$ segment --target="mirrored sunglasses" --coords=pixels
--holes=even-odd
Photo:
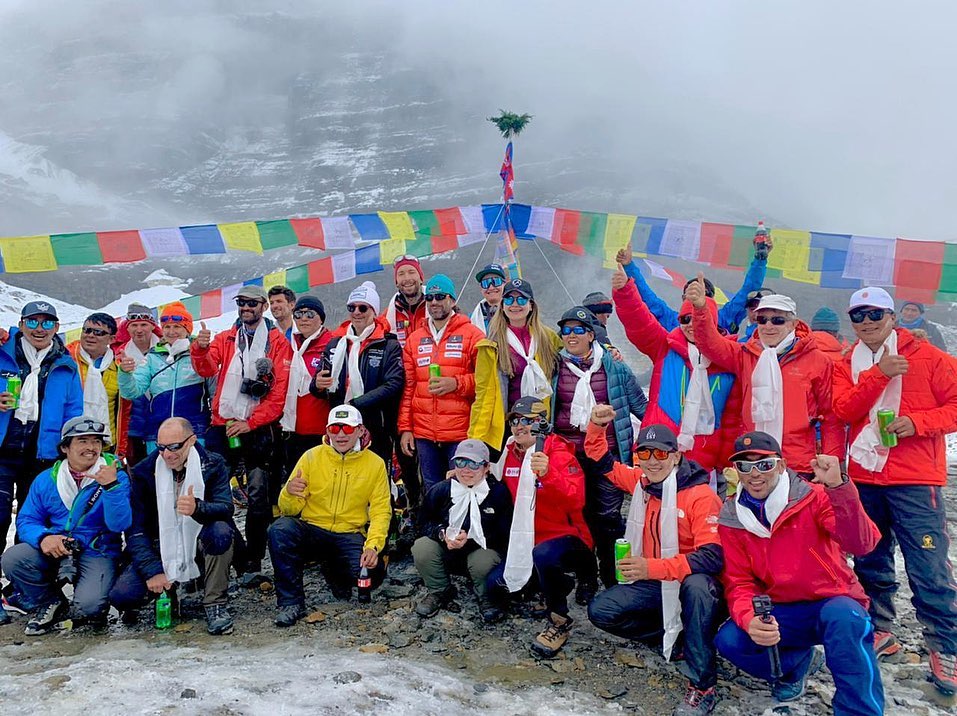
[[[649,460],[652,456],[657,460],[662,461],[668,458],[671,453],[669,451],[657,448],[638,448],[635,454],[639,460]]]
[[[91,433],[105,433],[105,423],[91,419],[85,419],[70,427],[63,436],[63,438]]]
[[[750,474],[755,467],[759,472],[769,472],[776,466],[780,459],[777,457],[769,457],[753,461],[741,460],[737,460],[732,463],[736,471],[745,474]]]
[[[44,330],[52,330],[57,326],[57,321],[52,319],[44,319],[42,320],[34,318],[28,318],[24,320],[24,325],[30,330],[36,330],[39,326]]]
[[[530,426],[538,422],[538,419],[534,417],[522,416],[513,416],[509,421],[511,426],[516,426],[521,425],[526,426]]]
[[[858,324],[863,322],[866,318],[873,322],[881,321],[888,312],[885,308],[873,308],[869,309],[863,308],[857,308],[849,312],[849,317],[852,323]]]
[[[489,276],[483,278],[480,283],[482,289],[488,289],[492,287],[499,287],[503,285],[505,281],[502,277],[495,275]]]
[[[572,326],[567,324],[560,327],[562,337],[563,336],[567,336],[572,334],[582,336],[591,331],[583,325],[576,325]]]
[[[127,321],[130,322],[144,321],[152,323],[154,320],[152,314],[146,313],[132,313],[127,315]]]
[[[310,320],[314,319],[319,316],[319,313],[311,309],[300,309],[293,312],[293,317],[296,319],[303,319]]]
[[[356,426],[335,423],[327,425],[327,430],[330,434],[335,435],[342,433],[346,435],[351,435],[356,432],[357,428]]]
[[[775,326],[781,326],[787,323],[790,319],[783,316],[773,316],[771,317],[762,315],[755,318],[755,322],[760,325],[765,325],[769,323]]]
[[[183,323],[188,321],[187,317],[180,315],[165,315],[160,318],[161,323]]]
[[[481,461],[477,461],[463,457],[456,457],[453,461],[454,467],[461,469],[478,470],[483,467],[486,463]]]
[[[525,306],[529,303],[529,299],[527,297],[519,295],[511,295],[504,297],[503,302],[504,306],[510,306],[516,303],[520,306]]]

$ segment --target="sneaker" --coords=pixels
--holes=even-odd
[[[30,619],[24,631],[25,635],[32,636],[44,634],[54,629],[56,625],[68,611],[68,604],[63,598],[49,603],[38,608]]]
[[[586,606],[590,603],[597,593],[598,589],[598,585],[597,580],[579,581],[576,588],[575,597],[576,603],[581,606]]]
[[[502,620],[505,616],[504,610],[497,605],[491,600],[487,598],[479,598],[479,609],[482,620],[485,624],[495,624]]]
[[[902,647],[891,632],[875,630],[873,646],[876,658],[878,659],[898,653]]]
[[[279,612],[275,620],[275,625],[282,628],[291,627],[307,614],[304,605],[290,605],[279,608]]]
[[[706,716],[713,711],[717,702],[717,695],[714,687],[705,690],[701,690],[689,683],[683,702],[678,705],[673,712],[673,716]]]
[[[204,607],[207,625],[207,632],[212,635],[223,635],[232,633],[234,624],[233,619],[226,604],[215,604]]]
[[[957,655],[943,653],[931,650],[929,659],[931,675],[931,679],[938,690],[947,695],[952,695],[957,694]]]
[[[7,611],[23,615],[28,615],[28,610],[23,605],[21,601],[21,595],[17,592],[12,592],[2,598],[2,608]]]
[[[416,613],[423,618],[427,618],[434,617],[441,609],[449,604],[454,595],[451,589],[447,589],[439,593],[431,592],[427,593],[418,603],[415,608]]]
[[[806,693],[807,682],[808,678],[820,669],[824,661],[823,652],[819,647],[815,646],[812,650],[812,654],[809,664],[802,677],[796,681],[790,682],[778,681],[772,685],[772,696],[779,702],[786,702],[798,699]]]
[[[257,571],[252,571],[243,574],[239,580],[240,587],[252,589],[260,588],[263,583],[273,584],[271,578]]]
[[[552,612],[544,630],[535,637],[531,644],[532,650],[538,655],[545,658],[553,658],[567,641],[573,622],[572,618]]]

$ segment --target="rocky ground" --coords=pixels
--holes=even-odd
[[[279,630],[272,625],[276,602],[272,591],[242,590],[234,593],[235,634],[224,637],[208,637],[198,604],[185,600],[185,616],[171,632],[156,632],[145,615],[137,628],[111,623],[105,634],[82,628],[33,639],[22,636],[23,618],[0,630],[0,698],[24,714],[50,701],[60,713],[81,712],[112,698],[132,712],[155,713],[182,710],[191,713],[248,714],[267,712],[269,704],[281,704],[278,713],[320,712],[325,713],[445,713],[450,707],[496,713],[624,713],[667,714],[683,693],[685,681],[676,666],[664,663],[657,651],[612,637],[591,627],[582,606],[572,606],[576,627],[560,657],[546,662],[532,657],[527,645],[542,623],[516,614],[491,628],[481,625],[473,597],[461,580],[456,609],[425,620],[414,614],[414,603],[425,592],[409,558],[391,563],[388,577],[367,607],[334,600],[316,569],[306,573],[311,616],[291,629]],[[926,656],[905,583],[899,597],[903,651],[881,666],[889,714],[951,714],[955,701],[940,696],[926,680]],[[767,687],[741,674],[722,661],[717,714],[827,714],[834,687],[826,669],[810,680],[808,694],[796,704],[775,704]],[[957,490],[948,490],[951,514],[957,517]]]

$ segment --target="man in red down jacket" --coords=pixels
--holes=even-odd
[[[426,325],[410,334],[404,349],[405,385],[399,411],[398,425],[401,449],[409,457],[417,452],[424,493],[445,479],[458,443],[467,438],[472,403],[475,395],[475,377],[476,345],[485,335],[463,314],[455,313],[456,293],[452,279],[439,273],[428,281],[425,294],[428,313]],[[440,377],[430,376],[431,365],[439,365]]]
[[[613,298],[627,337],[653,364],[648,405],[643,424],[665,424],[679,435],[693,369],[688,352],[696,348],[692,318],[693,307],[689,301],[683,302],[678,315],[679,326],[671,331],[664,329],[643,301],[633,281],[620,268],[612,277]],[[695,434],[691,425],[688,438],[694,440],[690,450],[678,444],[686,456],[708,471],[724,469],[734,440],[741,432],[741,390],[733,372],[712,363],[706,368],[709,393],[715,418],[712,434]],[[713,299],[706,298],[706,306],[713,320],[717,321],[717,307]]]
[[[806,476],[811,474],[811,461],[815,454],[821,453],[844,458],[844,428],[832,411],[832,361],[818,349],[807,324],[797,319],[795,302],[788,297],[777,294],[763,296],[755,312],[757,329],[749,340],[743,343],[730,342],[719,333],[705,298],[703,276],[699,273],[699,279],[690,286],[685,298],[694,306],[693,321],[696,345],[716,366],[734,372],[741,386],[743,428],[748,431],[757,430],[771,434],[781,444],[790,468]]]
[[[875,650],[881,657],[901,649],[894,636],[896,580],[894,546],[900,544],[918,618],[922,625],[930,656],[931,677],[940,690],[950,693],[957,691],[957,593],[948,556],[949,541],[942,489],[947,480],[945,434],[957,430],[957,371],[951,357],[924,340],[916,339],[907,329],[895,328],[894,302],[883,288],[866,287],[852,295],[849,313],[858,341],[838,366],[834,367],[835,413],[850,425],[849,474],[858,487],[865,508],[883,536],[875,551],[856,561],[856,571],[871,601],[870,614],[875,623]],[[875,412],[880,409],[892,410],[896,416],[887,429],[896,435],[896,447],[882,447]]]
[[[804,694],[807,678],[821,663],[814,646],[821,643],[836,687],[832,705],[836,716],[883,714],[883,689],[872,645],[873,627],[867,613],[868,598],[846,560],[845,553],[859,557],[874,549],[881,535],[865,512],[854,484],[841,471],[838,458],[822,454],[812,459],[813,480],[809,482],[787,468],[779,443],[765,432],[751,432],[738,437],[731,459],[740,481],[736,498],[723,503],[717,530],[724,553],[723,581],[731,619],[720,628],[715,643],[719,653],[745,672],[772,682],[772,695],[779,701],[792,701]],[[774,607],[767,622],[756,614],[752,598],[767,595]],[[782,673],[775,678],[771,671],[768,647],[778,648]]]
[[[248,562],[240,584],[246,587],[257,587],[267,579],[260,571],[266,548],[266,532],[273,519],[273,510],[284,482],[279,421],[284,409],[292,351],[290,344],[281,331],[263,315],[268,306],[266,293],[261,286],[249,285],[241,288],[235,299],[239,316],[234,325],[214,338],[204,324],[190,347],[191,361],[196,372],[204,378],[218,376],[217,390],[213,401],[211,426],[206,434],[206,449],[224,456],[233,471],[241,461],[245,468],[248,504],[245,528],[248,547]],[[229,438],[239,438],[239,448],[229,448]]]

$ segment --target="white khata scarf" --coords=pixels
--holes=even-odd
[[[883,470],[891,450],[881,444],[879,423],[877,417],[877,412],[883,409],[892,410],[895,415],[899,415],[902,392],[902,375],[891,378],[869,412],[870,421],[861,431],[850,446],[849,457],[868,471],[877,472]],[[852,380],[857,384],[861,372],[877,364],[885,354],[897,356],[898,333],[894,329],[878,351],[874,354],[863,342],[858,341],[853,350],[851,357]]]
[[[19,406],[13,415],[23,424],[37,421],[39,417],[39,374],[43,362],[53,347],[53,343],[43,350],[39,351],[24,338],[20,343],[24,356],[29,365],[30,370],[21,387]]]
[[[133,358],[137,366],[142,365],[146,360],[146,354],[140,350],[133,340],[130,340],[123,348],[123,353],[127,356]],[[159,339],[156,335],[151,333],[150,336],[150,350],[158,344]]]
[[[790,482],[789,474],[785,472],[779,475],[777,484],[766,499],[764,508],[766,516],[772,528],[787,506],[789,498]],[[755,514],[746,506],[740,504],[740,496],[744,489],[743,484],[739,482],[735,499],[735,508],[737,517],[747,531],[761,538],[770,539],[771,531],[760,522]]]
[[[780,443],[783,437],[783,378],[778,357],[787,351],[795,343],[795,332],[791,331],[777,347],[764,347],[752,373],[752,391],[751,412],[756,431],[768,433]]]
[[[591,377],[602,368],[602,359],[605,351],[597,340],[592,345],[592,362],[588,370],[582,370],[571,360],[565,361],[565,365],[578,379],[570,408],[570,421],[571,425],[579,428],[583,433],[587,431],[592,409],[597,405],[591,382]]]
[[[101,359],[99,368],[94,366],[94,359],[80,346],[79,355],[87,363],[87,371],[83,389],[84,415],[90,416],[104,424],[106,433],[105,440],[105,445],[112,445],[109,402],[102,374],[112,365],[114,358],[113,350],[108,347],[106,352]]]
[[[357,335],[351,322],[345,334],[338,342],[331,355],[332,366],[331,375],[334,379],[334,386],[338,384],[343,368],[347,366],[347,383],[345,397],[345,403],[364,394],[364,385],[360,369],[359,361],[362,342],[372,334],[376,326],[375,321],[363,330],[361,334]]]
[[[397,317],[396,301],[399,295],[397,292],[391,298],[387,305],[385,317],[389,324],[391,330],[395,332],[403,348],[408,337],[408,331],[407,327],[397,327],[398,315]]]
[[[311,379],[308,369],[303,357],[312,342],[323,333],[325,327],[320,327],[316,332],[304,339],[302,345],[297,348],[295,338],[291,342],[293,349],[293,356],[291,362],[287,390],[281,423],[282,429],[288,432],[296,432],[298,399],[309,394]]]
[[[533,446],[526,451],[521,466],[512,519],[505,565],[504,578],[509,592],[516,592],[523,588],[531,576],[533,568],[532,554],[535,544],[536,477],[530,466],[531,456],[535,450]],[[514,443],[514,437],[510,437],[499,461],[492,470],[497,479],[502,480],[509,446]]]
[[[165,360],[167,364],[172,364],[177,358],[181,354],[189,350],[190,348],[190,342],[189,338],[181,338],[168,345],[168,351]]]
[[[95,481],[93,477],[101,468],[107,464],[101,456],[94,465],[87,471],[79,486],[73,478],[67,460],[63,459],[60,464],[56,477],[56,487],[61,500],[68,511],[72,510],[74,502],[80,491]]]
[[[535,337],[532,336],[527,354],[521,341],[511,330],[507,330],[507,341],[509,346],[525,359],[526,367],[521,378],[521,396],[532,396],[542,400],[552,395],[552,388],[543,370],[535,358],[537,348]]]
[[[468,538],[473,540],[483,549],[488,548],[481,519],[481,504],[491,491],[486,479],[471,487],[467,487],[454,478],[451,481],[451,493],[452,505],[449,512],[448,521],[448,533],[452,536],[458,535],[467,514],[469,518],[469,527]]]
[[[474,308],[470,316],[471,323],[481,330],[483,335],[488,333],[483,310],[483,305],[486,305],[483,298]]]
[[[269,330],[265,320],[261,320],[250,343],[242,323],[236,328],[235,350],[220,388],[220,414],[223,418],[241,420],[247,420],[258,401],[240,390],[244,378],[253,380],[257,378],[256,362],[264,357]]]
[[[707,370],[711,364],[710,359],[702,355],[693,342],[688,344],[688,356],[692,369],[684,401],[678,437],[678,445],[681,452],[693,449],[695,435],[710,435],[714,433],[716,418]]]
[[[659,516],[659,525],[661,540],[661,558],[666,559],[679,554],[677,492],[677,468],[674,468],[667,478],[662,482],[662,495]],[[679,597],[680,582],[671,580],[661,582],[662,608],[662,619],[664,627],[663,652],[666,659],[670,658],[671,650],[682,628],[681,615],[681,605]],[[631,556],[642,556],[643,536],[646,513],[646,494],[639,480],[634,490],[627,520],[625,535],[631,546]]]
[[[434,322],[431,315],[427,317],[427,325],[434,343],[437,349],[441,342],[447,327],[449,326],[449,318],[440,330],[436,330]]]
[[[200,573],[196,560],[197,540],[202,527],[192,516],[181,515],[176,512],[177,493],[173,473],[161,457],[156,460],[155,477],[161,560],[168,580],[172,582],[184,582],[198,577]],[[202,474],[199,455],[194,446],[190,448],[186,463],[186,472],[180,495],[188,495],[190,486],[198,500],[203,498],[205,485]]]

